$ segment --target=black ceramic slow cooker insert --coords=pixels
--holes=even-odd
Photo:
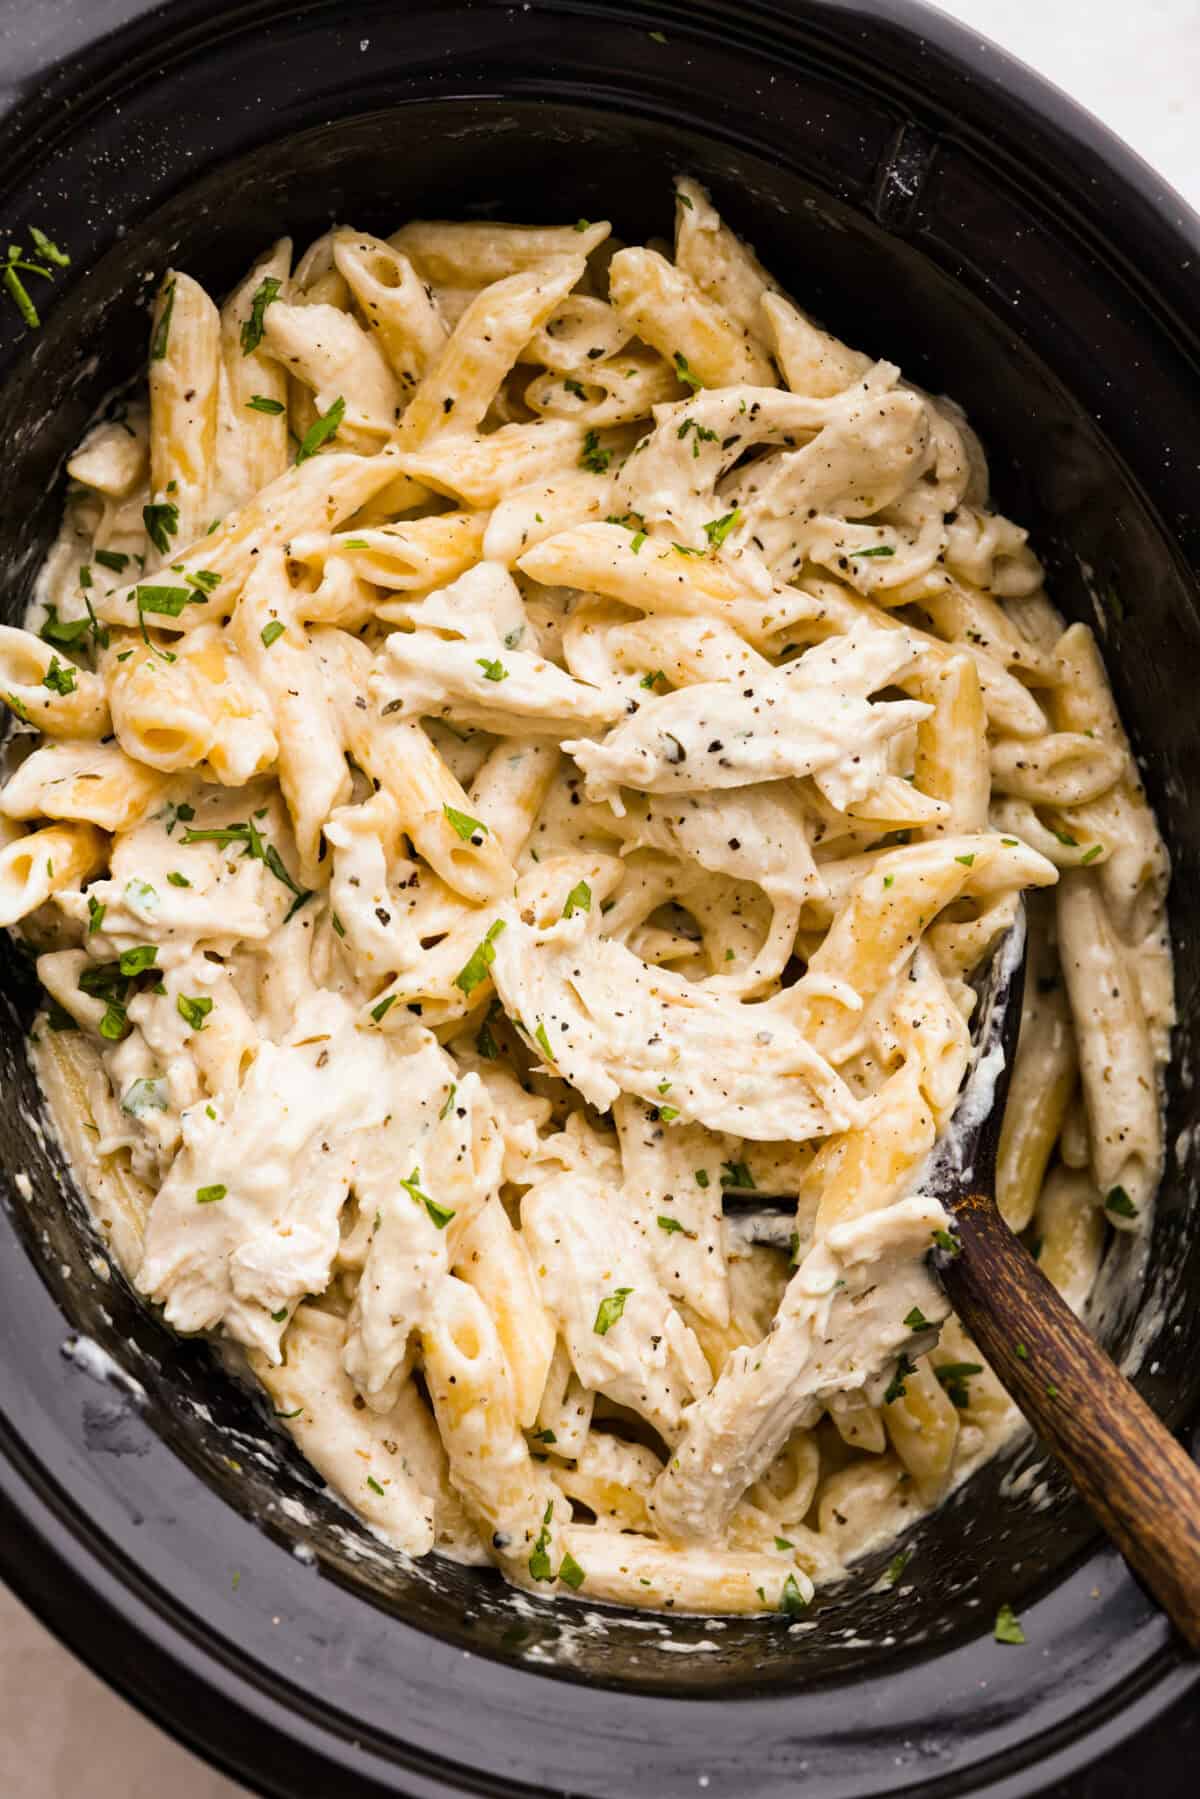
[[[220,293],[283,230],[302,243],[335,220],[383,232],[412,216],[611,220],[629,241],[670,232],[672,175],[691,172],[801,302],[843,336],[963,403],[990,454],[998,506],[1031,528],[1063,611],[1095,625],[1175,863],[1172,910],[1180,1008],[1164,1182],[1147,1291],[1140,1389],[1185,1432],[1200,1398],[1200,1241],[1190,1217],[1200,935],[1192,927],[1200,866],[1196,701],[1200,670],[1196,279],[1200,224],[1148,170],[1052,88],[938,15],[900,0],[655,4],[474,0],[78,0],[36,9],[0,0],[0,186],[5,243],[43,228],[73,257],[38,333],[0,310],[0,571],[6,621],[18,620],[62,508],[62,462],[103,398],[135,374],[145,354],[148,291],[170,262]],[[175,1341],[111,1270],[95,1273],[98,1250],[57,1153],[43,1139],[23,1041],[36,999],[26,963],[3,946],[0,982],[9,1001],[0,1032],[0,1572],[76,1651],[155,1717],[247,1783],[275,1795],[581,1795],[588,1799],[864,1799],[877,1794],[1035,1793],[1093,1762],[1150,1772],[1162,1795],[1198,1747],[1180,1708],[1196,1670],[1049,1463],[1012,1488],[1041,1453],[1028,1441],[983,1470],[912,1534],[904,1596],[874,1590],[887,1550],[823,1593],[801,1633],[777,1619],[655,1621],[572,1600],[550,1604],[509,1592],[492,1573],[393,1557],[324,1490],[261,1406],[228,1380],[203,1344]],[[1140,1308],[1115,1303],[1104,1326],[1114,1354],[1129,1351]],[[1024,1649],[995,1644],[990,1625],[1002,1601],[1024,1616]],[[1140,1729],[1138,1760],[1119,1762],[1117,1744]]]

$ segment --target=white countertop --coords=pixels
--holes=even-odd
[[[1102,118],[1200,210],[1200,0],[1092,0],[1086,7],[1081,0],[947,0],[941,8],[1039,70]],[[147,1722],[78,1663],[0,1587],[0,1787],[5,1799],[208,1799],[238,1799],[244,1790],[208,1769]]]
[[[1033,67],[1091,111],[1161,173],[1200,212],[1200,0],[1070,0],[941,0],[939,8]]]

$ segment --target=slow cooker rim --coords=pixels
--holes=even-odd
[[[124,1569],[66,1495],[39,1472],[23,1468],[19,1447],[9,1440],[0,1459],[0,1538],[4,1581],[26,1606],[95,1673],[176,1740],[257,1792],[282,1799],[298,1790],[289,1782],[327,1770],[344,1780],[353,1753],[355,1789],[367,1799],[457,1799],[460,1794],[496,1795],[496,1799],[566,1799],[566,1789],[535,1788],[508,1779],[493,1783],[461,1764],[445,1759],[432,1781],[429,1754],[420,1751],[420,1767],[403,1758],[405,1788],[374,1776],[387,1772],[368,1747],[296,1701],[298,1689],[280,1674],[268,1679],[261,1665],[203,1639],[171,1613],[168,1598]],[[1138,1689],[1118,1707],[1099,1705],[1094,1721],[1084,1709],[1041,1734],[1049,1753],[1025,1756],[1016,1770],[998,1769],[999,1754],[974,1766],[976,1799],[1024,1799],[1087,1766],[1150,1724],[1200,1683],[1200,1660],[1182,1660],[1165,1634],[1141,1673]],[[225,1737],[216,1741],[197,1726],[197,1683],[204,1688],[207,1705],[220,1706]],[[162,1659],[149,1682],[133,1665],[147,1649]],[[86,1577],[78,1571],[80,1552],[88,1559]],[[237,1743],[230,1743],[230,1718],[236,1719]],[[390,1767],[400,1759],[389,1749]]]
[[[73,1608],[70,1593],[82,1594],[111,1627],[116,1626],[133,1640],[148,1640],[193,1682],[203,1679],[226,1706],[231,1699],[215,1679],[216,1667],[242,1689],[249,1684],[265,1710],[283,1704],[266,1693],[261,1680],[235,1671],[206,1645],[190,1644],[178,1623],[147,1603],[87,1539],[86,1520],[68,1521],[69,1507],[55,1504],[40,1482],[18,1468],[18,1455],[0,1461],[0,1495],[7,1515],[0,1550],[6,1580],[83,1659],[97,1663],[96,1638],[81,1648],[78,1600]],[[953,20],[904,0],[882,0],[874,7],[834,0],[829,13],[886,18],[907,32],[915,31],[937,51],[968,67],[977,83],[998,93],[1018,85],[1024,107],[1042,115],[1043,125],[1102,158],[1116,184],[1133,190],[1138,200],[1158,213],[1164,228],[1192,252],[1200,247],[1200,222],[1153,171],[1080,108],[1023,65],[979,41]],[[1199,1668],[1173,1663],[1165,1648],[1154,1657],[1145,1688],[1103,1726],[1115,1742],[1149,1723],[1196,1680]],[[131,1679],[119,1683],[125,1695],[211,1759],[212,1743],[191,1735],[187,1717]],[[1082,1730],[1036,1768],[1039,1781],[1062,1776],[1092,1760],[1097,1752],[1097,1734]],[[450,1769],[455,1785],[431,1784],[415,1771],[405,1771],[414,1797],[463,1791],[514,1793],[512,1784],[463,1784],[465,1769]],[[128,1620],[129,1603],[157,1616],[157,1630],[148,1619],[139,1627]],[[326,1726],[303,1720],[314,1740],[307,1754],[318,1753],[317,1740],[331,1735]],[[239,1702],[239,1708],[260,1732],[272,1729],[271,1722]],[[279,1741],[295,1750],[297,1714],[288,1706],[289,1730]],[[1000,1795],[1010,1786],[1006,1776],[978,1790]],[[231,1761],[228,1769],[244,1781],[258,1776]],[[124,1613],[108,1589],[117,1587],[127,1603]],[[81,1549],[89,1567],[86,1576],[79,1567]],[[396,1791],[391,1785],[362,1790]],[[150,27],[145,18],[130,30]],[[169,7],[159,21],[167,25]]]

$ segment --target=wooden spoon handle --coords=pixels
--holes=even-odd
[[[1200,1649],[1200,1470],[1084,1328],[985,1195],[970,1195],[953,1205],[962,1250],[941,1269],[944,1286],[961,1319],[997,1375],[1062,1465],[1125,1557],[1193,1648]]]

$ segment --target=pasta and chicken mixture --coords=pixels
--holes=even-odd
[[[999,1205],[1075,1308],[1084,1307],[1108,1232],[1146,1229],[1160,1166],[1159,1084],[1172,1014],[1163,850],[1089,629],[1062,624],[1022,530],[989,508],[986,461],[960,410],[827,334],[776,285],[693,180],[677,182],[675,245],[621,246],[606,224],[409,223],[389,239],[335,228],[298,259],[278,241],[220,306],[181,269],[167,272],[152,311],[147,394],[113,410],[74,453],[64,526],[23,629],[0,630],[0,680],[16,724],[1,805],[0,921],[20,928],[50,999],[36,1030],[38,1067],[103,1234],[138,1290],[178,1332],[219,1334],[318,1472],[399,1551],[492,1563],[527,1590],[697,1611],[797,1611],[851,1557],[929,1508],[1012,1429],[1013,1408],[952,1315],[928,1262],[949,1221],[920,1185],[921,1163],[950,1116],[970,1055],[971,976],[1028,895],[1035,943],[999,1171]],[[786,1246],[762,1246],[722,1212],[729,1186],[799,1195]]]

